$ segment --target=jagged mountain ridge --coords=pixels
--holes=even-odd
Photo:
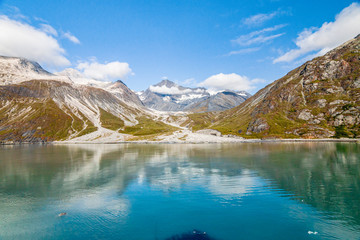
[[[332,50],[323,56],[314,59],[291,71],[287,75],[263,88],[239,106],[221,113],[216,116],[212,124],[206,123],[206,127],[217,129],[224,133],[238,134],[247,137],[291,137],[318,138],[335,136],[354,137],[360,137],[360,35],[355,38]]]
[[[164,80],[157,84],[151,86],[145,91],[138,94],[145,106],[152,109],[163,111],[178,111],[199,112],[220,111],[232,108],[245,101],[245,100],[252,95],[244,91],[230,91],[230,90],[219,92],[215,94],[211,94],[207,89],[199,87],[197,88],[191,88],[180,86],[173,82],[168,80]]]

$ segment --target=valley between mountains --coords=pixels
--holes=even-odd
[[[360,134],[360,35],[324,55],[307,62],[265,87],[252,96],[246,92],[226,91],[213,93],[204,88],[189,88],[180,86],[166,79],[142,92],[136,93],[127,87],[122,81],[106,82],[86,78],[74,69],[67,69],[59,73],[49,73],[36,63],[22,58],[0,57],[0,139],[3,143],[16,142],[113,142],[136,141],[181,142],[228,142],[241,141],[245,138],[255,139],[294,138],[359,138]]]

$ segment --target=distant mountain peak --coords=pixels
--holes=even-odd
[[[181,86],[169,80],[165,79],[158,83],[150,86],[147,90],[139,93],[138,94],[144,105],[150,108],[163,111],[214,111],[224,110],[236,106],[252,95],[242,92],[236,92],[229,90],[217,92],[211,91],[201,87],[193,88]]]
[[[169,87],[169,88],[178,86],[176,83],[167,79],[165,79],[155,85],[153,86],[164,86]]]
[[[116,80],[115,82],[121,83],[125,85],[127,85],[121,80]]]
[[[121,80],[116,80],[114,83],[114,85],[122,85],[127,87],[127,85]]]

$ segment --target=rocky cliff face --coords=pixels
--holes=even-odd
[[[225,133],[238,134],[249,137],[294,137],[315,138],[337,136],[360,137],[360,35],[324,55],[307,62],[298,68],[290,72],[282,78],[265,87],[242,104],[217,116],[216,122],[211,126]]]
[[[234,107],[245,101],[248,97],[252,96],[249,93],[242,91],[241,92],[225,91],[212,95],[204,88],[189,88],[180,86],[168,80],[164,80],[159,83],[150,87],[145,91],[139,94],[140,98],[144,104],[146,106],[153,109],[164,111],[181,111],[198,112],[221,111]]]

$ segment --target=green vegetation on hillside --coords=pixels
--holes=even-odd
[[[334,138],[347,138],[351,137],[349,135],[349,133],[345,125],[339,125],[341,126],[336,126],[335,129],[335,133]]]
[[[100,112],[100,119],[102,127],[107,128],[114,131],[124,127],[124,121],[121,119],[108,112],[101,108],[99,108]]]
[[[137,124],[133,126],[127,126],[122,130],[118,131],[121,133],[130,134],[134,136],[159,135],[162,134],[171,133],[177,130],[178,130],[178,128],[166,124],[160,121],[153,120],[147,117],[143,116],[137,118],[138,124]]]
[[[197,113],[189,114],[188,117],[189,119],[182,124],[182,126],[186,126],[192,129],[192,131],[195,131],[206,128],[211,125],[214,121],[214,116],[216,116],[212,113],[206,112],[208,113]]]
[[[83,127],[83,122],[79,118],[72,114],[67,114],[57,106],[53,100],[49,99],[44,101],[14,101],[8,106],[3,108],[0,112],[0,122],[2,130],[0,132],[0,140],[25,141],[45,141],[64,140],[69,136],[76,131],[81,131]],[[16,113],[12,114],[10,113],[15,107]],[[19,114],[23,111],[27,113],[23,115]]]

